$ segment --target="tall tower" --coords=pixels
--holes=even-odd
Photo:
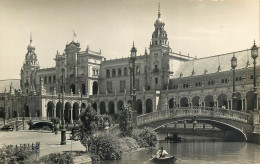
[[[147,85],[149,86],[148,89],[155,89],[157,90],[166,89],[168,84],[169,76],[169,50],[170,48],[167,42],[168,41],[167,34],[164,28],[165,24],[161,17],[160,9],[160,5],[159,3],[158,16],[158,17],[154,24],[155,29],[152,35],[152,40],[149,47],[150,51],[150,57],[149,64],[150,68],[149,72],[151,72],[150,76],[147,78],[151,79]]]
[[[35,78],[36,76],[36,72],[39,68],[39,63],[37,59],[37,56],[35,52],[35,47],[32,43],[32,34],[30,37],[30,43],[27,47],[27,52],[25,56],[25,60],[21,69],[21,83],[20,81],[21,88],[23,92],[25,95],[29,95],[32,91],[36,91],[36,82]]]

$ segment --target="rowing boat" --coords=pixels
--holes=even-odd
[[[155,163],[171,163],[171,164],[175,163],[176,159],[174,156],[158,157],[160,156],[156,155],[151,157],[154,158],[151,160]]]

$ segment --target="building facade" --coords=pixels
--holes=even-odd
[[[164,28],[165,24],[159,11],[158,16],[154,24],[154,29],[149,48],[141,55],[136,57],[135,64],[135,87],[137,95],[137,102],[136,109],[138,114],[143,114],[168,108],[183,107],[192,107],[201,106],[210,107],[215,106],[234,110],[249,111],[253,109],[253,67],[250,49],[214,56],[203,58],[195,58],[179,53],[173,52],[169,45],[167,33]],[[72,122],[77,120],[81,109],[90,104],[101,114],[116,114],[121,108],[123,103],[131,102],[132,98],[131,95],[133,79],[131,75],[132,73],[129,66],[130,57],[118,59],[106,60],[100,51],[93,51],[87,46],[86,50],[81,50],[80,44],[73,41],[66,45],[63,53],[56,52],[55,60],[55,66],[51,68],[41,69],[37,57],[35,45],[33,46],[31,37],[27,50],[21,72],[20,87],[15,88],[12,92],[8,93],[6,97],[12,97],[13,101],[8,101],[5,109],[8,109],[10,114],[5,116],[9,118],[25,115],[25,117],[41,117],[45,118],[61,116],[61,99],[63,94],[64,100],[64,115],[66,122]],[[231,59],[234,55],[237,59],[238,63],[235,73],[236,94],[237,100],[234,104],[232,100],[232,82]],[[259,61],[257,57],[256,75],[257,87],[259,87],[259,74],[260,70]],[[21,104],[15,106],[11,104]],[[260,107],[257,102],[257,108]]]

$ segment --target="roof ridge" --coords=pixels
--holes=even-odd
[[[241,52],[248,51],[251,49],[246,49],[244,50],[236,51],[228,53],[216,55],[199,58],[193,60],[196,60],[205,59],[215,57],[227,55],[235,53],[240,53]]]

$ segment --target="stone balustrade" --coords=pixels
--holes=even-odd
[[[238,111],[231,110],[220,108],[196,107],[198,108],[194,109],[196,108],[181,108],[165,110],[161,110],[154,112],[142,115],[137,117],[137,125],[140,125],[150,123],[161,120],[173,118],[184,117],[204,116],[209,117],[217,118],[221,118],[233,120],[244,123],[251,124],[252,122],[252,115],[250,114]]]

